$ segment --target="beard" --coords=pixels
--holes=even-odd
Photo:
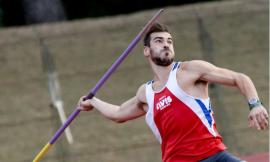
[[[168,58],[167,55],[168,57],[168,53],[166,52],[170,52],[172,51],[166,49],[164,50],[163,50],[159,53],[164,52],[165,52],[166,57],[163,58],[162,58],[158,56],[154,56],[153,53],[154,53],[151,49],[150,51],[151,55],[151,59],[156,65],[161,66],[167,66],[171,65],[171,64],[174,60],[174,58]]]

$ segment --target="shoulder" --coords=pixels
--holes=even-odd
[[[196,66],[197,67],[198,66],[202,67],[200,66],[206,66],[213,65],[208,62],[201,60],[191,60],[189,61],[185,61],[181,63],[181,67],[185,68],[189,68],[188,69],[193,67]]]
[[[189,61],[186,61],[181,63],[181,69],[183,70],[199,72],[202,71],[209,70],[214,67],[214,65],[208,62],[201,60],[193,60]]]
[[[146,103],[146,84],[142,84],[138,89],[136,95],[137,98],[140,102],[145,103]]]

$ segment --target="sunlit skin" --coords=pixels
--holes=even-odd
[[[144,47],[148,49],[145,50],[149,50],[150,49],[151,50],[146,52],[150,52],[150,56],[150,57],[155,64],[162,66],[167,66],[171,65],[174,59],[175,54],[174,53],[173,42],[172,38],[170,34],[166,32],[161,32],[159,33],[155,33],[151,34],[151,37],[150,46],[151,47]],[[146,57],[149,56],[149,55],[145,55]]]
[[[208,98],[208,87],[209,83],[214,83],[237,88],[241,94],[245,97],[247,101],[253,98],[259,98],[254,85],[250,78],[244,74],[215,66],[207,62],[199,60],[188,61],[182,62],[180,67],[177,72],[177,84],[189,95],[200,98]],[[154,83],[153,84],[153,89],[157,91],[161,90],[166,84],[172,65],[175,55],[173,45],[173,40],[171,34],[166,32],[151,33],[150,46],[145,46],[143,51],[144,55],[148,61],[152,70]],[[145,93],[145,83],[139,87],[135,96],[119,105],[114,105],[103,101],[95,97],[89,100],[83,101],[80,99],[78,104],[81,110],[86,111],[92,110],[94,108],[107,118],[119,123],[134,119],[144,115],[148,109]],[[248,126],[263,130],[268,128],[268,114],[264,106],[260,105],[250,111],[248,118]]]

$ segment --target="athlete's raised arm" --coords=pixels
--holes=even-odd
[[[260,130],[260,129],[264,129],[268,127],[268,115],[266,110],[262,104],[261,103],[258,96],[257,91],[251,79],[246,75],[242,73],[235,72],[227,69],[217,67],[207,62],[203,61],[195,60],[196,61],[191,61],[187,63],[186,62],[185,68],[189,71],[197,75],[198,79],[201,80],[214,83],[237,87],[243,95],[244,95],[248,102],[251,110],[249,116],[248,115],[249,126],[254,127],[255,127]]]
[[[129,120],[137,118],[145,114],[145,111],[144,111],[147,107],[145,99],[145,85],[142,85],[138,90],[136,96],[135,96],[121,104],[120,106],[105,102],[95,97],[91,99],[83,101],[83,97],[82,96],[79,102],[79,106],[81,110],[86,111],[92,110],[94,108],[98,110],[102,115],[109,119],[119,123]]]

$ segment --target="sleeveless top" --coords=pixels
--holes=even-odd
[[[147,103],[149,108],[146,114],[146,122],[161,145],[162,157],[163,162],[194,162],[199,161],[226,149],[226,146],[222,143],[222,139],[217,130],[211,107],[210,98],[204,99],[196,98],[183,91],[178,85],[176,75],[181,63],[179,62],[175,62],[168,78],[167,82],[162,90],[155,92],[152,87],[153,81],[149,81],[146,85],[146,95]]]

